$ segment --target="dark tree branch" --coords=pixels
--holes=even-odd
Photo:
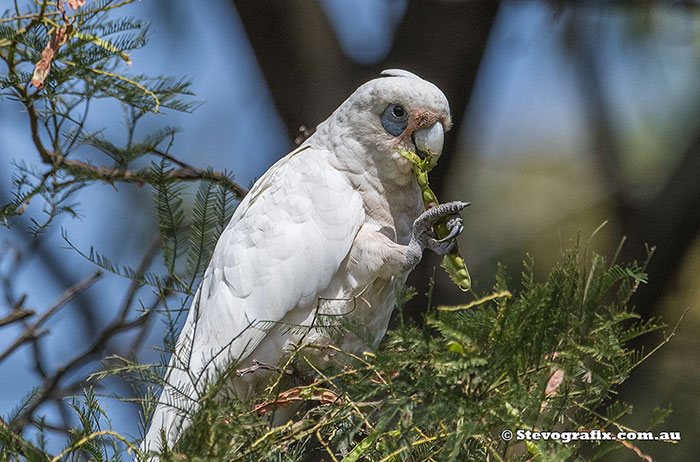
[[[700,140],[700,117],[696,122],[696,133],[682,154],[679,163],[662,188],[655,196],[646,201],[632,200],[627,190],[620,160],[621,154],[617,139],[616,124],[610,112],[608,100],[603,90],[603,69],[598,57],[597,41],[593,39],[579,19],[575,18],[571,21],[569,49],[578,68],[579,86],[586,100],[587,117],[593,140],[593,154],[611,198],[611,204],[616,215],[616,221],[627,240],[621,256],[624,261],[645,260],[646,244],[656,246],[658,250],[646,268],[653,283],[641,286],[635,298],[637,311],[645,317],[656,313],[658,301],[676,278],[690,247],[700,234]],[[659,152],[659,156],[669,154]]]
[[[300,125],[314,127],[328,116],[361,82],[370,78],[376,73],[374,69],[355,64],[343,54],[318,0],[288,0],[281,2],[274,0],[233,0],[278,111],[287,128],[290,140],[296,139]]]
[[[618,216],[624,214],[626,209],[630,204],[620,159],[621,155],[615,121],[609,109],[602,79],[604,70],[598,59],[600,43],[589,32],[587,27],[578,18],[574,18],[568,22],[568,36],[570,40],[566,42],[568,51],[577,70],[578,87],[584,97],[585,103],[584,115],[591,134],[592,142],[592,154],[598,166],[601,178]]]
[[[656,246],[658,250],[650,262],[648,268],[649,277],[653,283],[642,286],[635,298],[638,309],[643,315],[654,315],[657,311],[657,304],[663,295],[677,279],[678,274],[683,265],[688,251],[700,234],[700,156],[700,121],[698,121],[698,129],[695,136],[686,149],[675,171],[670,177],[661,191],[650,202],[628,207],[621,219],[624,234],[628,236],[628,245],[623,255],[629,260],[633,258],[640,260],[645,243]]]

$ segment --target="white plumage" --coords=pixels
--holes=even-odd
[[[419,189],[413,177],[412,166],[398,150],[429,151],[426,155],[439,156],[443,133],[450,125],[448,101],[436,86],[408,72],[396,70],[360,86],[301,146],[277,162],[257,182],[239,206],[220,238],[194,300],[170,362],[166,385],[144,442],[144,448],[158,449],[163,428],[170,446],[187,425],[170,403],[194,411],[205,382],[212,379],[215,371],[237,359],[241,369],[255,360],[277,366],[303,336],[275,324],[311,326],[303,338],[304,342],[330,343],[326,330],[310,328],[319,311],[336,314],[345,313],[364,328],[362,336],[347,332],[338,346],[352,352],[375,347],[385,333],[395,300],[395,285],[404,283],[407,275],[420,258],[424,246],[443,253],[447,247],[413,229],[413,223],[423,210]],[[268,374],[261,370],[230,381],[238,396],[245,399],[256,393]]]

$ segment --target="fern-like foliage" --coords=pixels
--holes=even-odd
[[[401,324],[389,332],[378,350],[357,357],[333,347],[302,344],[272,378],[267,393],[254,403],[242,402],[225,387],[236,365],[231,363],[208,387],[192,423],[174,449],[165,449],[157,456],[162,460],[283,461],[335,460],[340,461],[470,461],[497,460],[595,461],[611,450],[630,450],[617,442],[572,441],[567,444],[550,441],[530,441],[523,445],[501,440],[498,435],[505,429],[580,431],[595,429],[614,431],[627,429],[618,422],[632,407],[615,399],[615,391],[629,376],[631,371],[649,356],[628,343],[644,334],[666,328],[658,322],[640,319],[628,306],[629,297],[646,278],[642,265],[607,265],[604,258],[595,254],[588,260],[577,247],[563,254],[561,260],[544,279],[534,275],[532,260],[526,260],[517,291],[508,281],[508,271],[500,267],[491,292],[458,306],[440,306],[429,311],[422,325]],[[70,440],[67,451],[73,458],[82,453],[112,461],[134,441],[122,441],[110,433],[100,433],[96,423],[106,421],[96,404],[91,412],[80,410],[83,440]],[[130,375],[136,382],[163,383],[156,370],[122,358],[113,358],[98,379],[111,374]],[[292,405],[296,412],[294,420],[272,426],[274,410]],[[334,353],[336,360],[331,366],[318,367],[319,349]],[[154,392],[152,387],[144,399],[146,416],[153,407]],[[650,418],[650,426],[662,422],[668,411],[659,410]],[[202,188],[198,193],[204,205],[208,188]],[[404,302],[415,294],[409,290],[400,298]],[[665,334],[663,344],[673,335]]]
[[[503,429],[578,431],[597,429],[616,431],[626,428],[618,422],[632,407],[614,400],[616,390],[648,355],[630,345],[631,340],[666,327],[652,320],[641,321],[628,305],[629,298],[646,277],[642,265],[607,265],[604,257],[594,254],[589,261],[577,247],[563,254],[560,263],[543,279],[535,277],[532,260],[525,261],[519,291],[507,284],[507,271],[501,267],[491,293],[459,306],[440,306],[428,313],[424,325],[401,325],[389,333],[378,350],[358,357],[328,346],[300,345],[257,403],[244,403],[224,390],[235,364],[223,372],[202,399],[204,408],[191,417],[193,423],[175,448],[159,454],[161,460],[222,460],[271,461],[281,460],[404,461],[444,460],[461,461],[503,460],[594,461],[611,450],[628,450],[619,443],[578,441],[565,444],[549,441],[530,441],[524,447],[497,438]],[[278,407],[297,406],[296,419],[279,426],[271,426],[270,417]],[[328,350],[338,358],[335,366],[321,368],[316,365],[319,348]],[[652,419],[654,425],[662,421],[666,413],[659,410]]]

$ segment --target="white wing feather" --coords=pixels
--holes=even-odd
[[[217,244],[211,261],[198,290],[178,342],[177,352],[170,360],[168,383],[172,386],[165,387],[144,443],[145,448],[155,449],[159,445],[161,428],[165,428],[168,444],[172,445],[186,424],[172,404],[190,411],[196,409],[196,398],[203,390],[204,377],[211,378],[212,373],[232,360],[245,358],[265,337],[265,330],[249,327],[263,321],[279,321],[294,307],[313,307],[319,295],[327,288],[349,251],[359,229],[365,220],[362,199],[342,175],[328,164],[328,152],[303,146],[280,160],[260,178],[239,206]]]

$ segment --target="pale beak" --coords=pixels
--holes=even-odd
[[[418,151],[418,155],[422,158],[428,157],[431,167],[436,164],[441,154],[444,142],[444,129],[441,122],[435,122],[432,126],[416,130],[413,134],[413,141]]]

